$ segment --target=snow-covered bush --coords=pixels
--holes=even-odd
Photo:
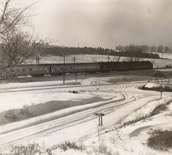
[[[154,149],[159,150],[164,150],[164,151],[169,149],[172,148],[172,131],[167,130],[163,131],[159,130],[154,130],[151,134],[150,138],[148,140],[148,146]]]
[[[9,153],[0,153],[0,155],[52,155],[48,153],[44,147],[43,147],[38,144],[30,144],[26,146],[25,145],[15,146],[11,148],[8,152]]]
[[[61,150],[62,149],[64,151],[69,150],[67,149],[81,150],[81,151],[85,148],[81,145],[79,145],[74,142],[72,142],[66,141],[66,142],[62,144],[59,146]]]

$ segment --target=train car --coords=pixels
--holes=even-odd
[[[100,62],[100,68],[101,72],[119,71],[135,70],[151,69],[153,68],[153,64],[151,62],[147,61],[143,61],[137,62],[139,61],[135,62],[137,61],[133,62]]]
[[[41,64],[39,65],[35,65],[27,67],[28,74],[32,76],[40,76],[49,75],[50,73],[50,65],[48,64]]]
[[[92,73],[100,72],[100,64],[98,63],[87,63],[85,66],[85,72]]]
[[[49,74],[50,70],[50,65],[44,64],[40,64],[42,65],[20,65],[12,67],[7,67],[4,71],[4,76],[6,77],[10,77],[25,76],[29,75],[34,76],[43,76],[47,74]]]
[[[149,69],[153,69],[153,64],[149,61],[141,61],[140,63],[139,61],[135,67],[137,69],[142,69],[140,70],[144,69],[143,70]]]
[[[52,64],[51,67],[51,72],[50,74],[52,75],[56,75],[66,73],[76,73],[91,72],[89,73],[93,72],[97,72],[100,71],[100,64],[96,63],[80,63],[72,64],[74,63],[70,64],[72,63],[68,64]]]

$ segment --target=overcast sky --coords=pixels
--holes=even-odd
[[[60,40],[56,43],[59,45],[72,46],[82,46],[86,46],[114,48],[115,46],[120,44],[125,45],[132,43],[132,44],[165,45],[172,45],[172,0],[40,0],[40,2],[32,9],[31,13],[37,15],[32,18],[31,22],[35,27],[35,31],[41,35],[45,37],[49,37],[54,40]],[[35,0],[19,0],[23,3],[27,4]]]

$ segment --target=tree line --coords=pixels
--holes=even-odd
[[[99,48],[85,47],[69,47],[53,46],[54,47],[50,47],[46,48],[42,54],[45,56],[50,55],[58,56],[71,55],[86,54],[103,55],[119,56],[119,57],[123,56],[128,57],[148,58],[159,58],[159,55],[157,54],[143,52],[142,50],[138,49],[134,49],[134,48],[129,50],[119,51],[111,49],[98,47]]]
[[[172,53],[172,47],[168,46],[159,45],[157,46],[141,45],[137,45],[129,44],[131,45],[121,46],[123,45],[116,46],[116,50],[119,51],[127,52],[126,51],[132,52],[131,51],[137,52],[135,51],[139,52],[141,51],[144,52],[153,52],[164,53],[162,52],[167,53]]]

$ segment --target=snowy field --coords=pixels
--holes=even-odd
[[[78,83],[76,85],[75,80],[66,81],[66,85],[62,85],[62,81],[53,79],[52,81],[22,82],[5,82],[0,84],[0,152],[7,152],[14,146],[26,145],[35,143],[40,145],[44,154],[49,155],[46,149],[49,148],[53,155],[96,155],[100,154],[107,155],[157,155],[161,154],[170,155],[172,151],[170,150],[163,151],[150,148],[147,144],[148,139],[151,135],[151,131],[156,129],[171,130],[172,112],[172,96],[170,92],[163,92],[161,99],[160,96],[160,92],[152,91],[145,91],[138,88],[146,84],[149,88],[157,85],[152,82],[146,83],[151,77],[140,75],[121,75],[115,76],[111,73],[103,76],[97,76],[90,75],[86,77],[78,79]],[[103,118],[103,126],[98,126],[98,117],[94,114],[97,112],[101,112],[105,114]],[[161,105],[166,105],[167,109],[154,115],[151,115],[155,108]],[[72,146],[66,143],[73,143]]]
[[[121,61],[129,61],[130,58],[126,57],[120,57],[120,60],[119,57],[117,56],[109,56],[109,57],[105,55],[92,55],[87,54],[83,55],[74,55],[66,56],[65,58],[65,62],[68,63],[74,63],[74,56],[75,58],[75,63],[97,62],[101,62],[114,61],[118,61],[118,58],[120,62]],[[164,57],[167,59],[151,59],[143,58],[139,58],[139,61],[147,61],[147,60],[152,62],[154,67],[155,68],[159,68],[168,66],[172,66],[172,64],[171,57]],[[58,56],[46,56],[48,57],[43,57],[40,59],[40,63],[64,63],[64,57]],[[35,63],[35,61],[33,61],[29,63]]]

